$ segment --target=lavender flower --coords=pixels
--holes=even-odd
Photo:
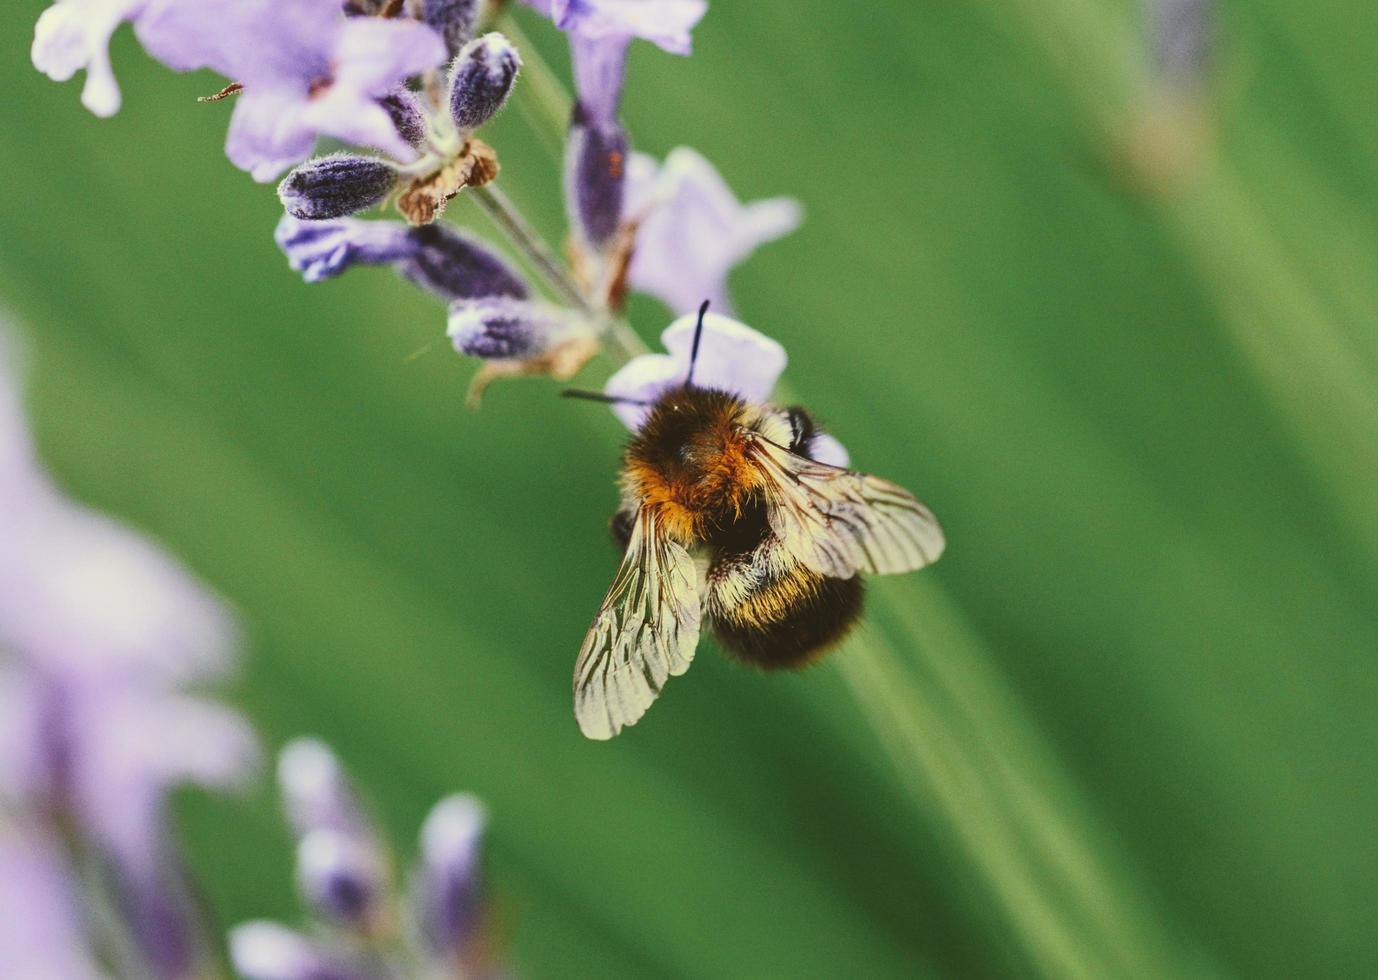
[[[387,882],[387,871],[380,851],[371,841],[332,829],[320,828],[311,831],[301,838],[297,851],[297,875],[298,885],[306,905],[322,919],[346,926],[364,934],[372,932],[380,923]]]
[[[427,817],[421,833],[421,861],[419,869],[419,899],[422,931],[433,953],[442,960],[464,956],[481,929],[482,913],[479,867],[479,854],[486,817],[481,803],[471,795],[457,794],[440,801]]]
[[[490,33],[467,44],[456,58],[450,77],[449,106],[454,123],[461,132],[469,132],[483,125],[501,109],[511,91],[521,64],[519,53],[507,38],[498,33]]]
[[[36,980],[96,980],[100,975],[84,937],[73,877],[58,844],[40,829],[0,825],[0,976]]]
[[[278,186],[278,195],[287,213],[302,220],[320,220],[344,217],[370,208],[385,199],[397,184],[399,175],[395,167],[380,159],[344,153],[338,153],[314,159],[292,170]]]
[[[453,56],[471,40],[479,17],[482,0],[421,0],[421,20],[430,26],[445,40],[448,51]]]
[[[683,146],[670,152],[661,168],[647,155],[634,154],[630,168],[628,214],[637,227],[635,250],[629,272],[631,288],[656,296],[677,314],[689,313],[707,298],[715,310],[731,312],[726,283],[731,269],[748,258],[759,246],[792,232],[802,220],[801,206],[793,198],[773,198],[742,205],[709,161],[692,149]]]
[[[609,245],[620,226],[624,199],[625,170],[629,142],[624,130],[616,121],[597,121],[579,102],[570,128],[565,157],[565,199],[571,226],[577,230],[585,243],[600,251]]]
[[[301,221],[286,214],[280,221],[275,236],[292,269],[302,273],[307,282],[319,282],[339,275],[354,265],[391,265],[404,277],[448,303],[456,300],[501,296],[523,299],[530,293],[526,283],[508,262],[469,236],[438,222],[417,228],[393,222],[344,219],[329,221]]]
[[[340,957],[291,929],[270,921],[253,921],[241,925],[232,930],[229,937],[230,957],[236,972],[249,980],[370,980],[372,975],[348,964]]]
[[[451,306],[448,333],[457,351],[464,354],[485,359],[526,361],[546,353],[587,329],[583,322],[566,311],[543,304],[501,297],[457,302]]]
[[[373,837],[374,831],[338,759],[324,742],[313,738],[298,738],[287,744],[278,756],[277,778],[288,820],[298,837],[302,838],[317,830],[331,830],[354,838]]]
[[[694,378],[696,384],[733,392],[750,401],[767,402],[786,365],[787,353],[778,342],[733,319],[709,312],[704,318],[704,326]],[[691,314],[675,320],[661,335],[667,354],[647,354],[632,359],[608,380],[603,391],[610,396],[648,402],[686,379],[698,315]],[[813,442],[810,455],[818,461],[844,467],[849,459],[844,447],[830,436],[821,433]],[[611,409],[630,429],[640,428],[649,409],[636,405],[616,404]]]
[[[120,24],[137,16],[148,4],[150,0],[59,0],[41,14],[36,24],[31,54],[34,66],[55,81],[66,81],[83,68],[87,75],[81,98],[87,109],[97,116],[108,117],[116,113],[121,105],[121,94],[113,72],[108,48],[111,37]]]
[[[271,181],[290,165],[309,156],[318,135],[331,136],[348,143],[374,147],[404,162],[415,158],[414,148],[399,134],[388,111],[377,103],[410,77],[440,64],[446,56],[445,45],[430,27],[412,20],[365,17],[347,18],[338,0],[199,0],[193,3],[159,0],[138,20],[137,33],[149,51],[176,70],[212,69],[242,84],[225,147],[230,160],[262,182]]]

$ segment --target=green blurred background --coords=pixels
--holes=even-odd
[[[876,611],[859,641],[804,675],[765,678],[706,651],[642,724],[608,745],[584,742],[570,715],[571,660],[616,562],[605,532],[622,429],[604,410],[558,402],[545,381],[496,386],[478,414],[463,408],[472,365],[449,351],[438,306],[383,270],[309,288],[289,270],[270,238],[279,203],[223,159],[227,105],[196,105],[218,80],[173,75],[145,58],[125,30],[113,49],[126,108],[102,122],[28,65],[28,31],[12,30],[0,50],[10,89],[1,101],[0,301],[24,323],[34,353],[33,412],[43,454],[73,494],[159,536],[236,605],[249,637],[246,667],[231,693],[274,748],[296,733],[321,734],[345,757],[404,854],[428,805],[448,790],[472,789],[491,806],[491,874],[515,967],[527,977],[751,977],[1101,975],[1372,976],[1378,974],[1378,568],[1373,506],[1378,467],[1378,137],[1377,6],[1252,0],[1222,7],[1215,83],[1194,113],[1154,97],[1134,7],[1105,0],[896,0],[860,5],[807,0],[716,0],[684,60],[636,45],[624,113],[639,148],[658,154],[684,142],[708,155],[744,199],[789,192],[807,205],[804,229],[744,266],[732,283],[741,316],[789,347],[789,380],[867,468],[914,488],[942,517],[951,545],[936,569],[875,585]],[[289,843],[268,790],[253,799],[184,798],[180,826],[218,919],[293,915]],[[491,130],[504,162],[502,186],[549,236],[562,234],[556,163],[517,111]],[[562,72],[563,39],[525,10],[519,20]],[[635,325],[652,340],[667,317],[653,302],[636,304]],[[895,738],[877,737],[866,718],[890,717]],[[463,201],[448,217],[487,228]]]

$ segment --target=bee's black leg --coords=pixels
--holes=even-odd
[[[785,411],[791,430],[790,451],[800,455],[808,456],[814,438],[818,433],[818,427],[812,416],[803,408],[799,406],[790,406]]]

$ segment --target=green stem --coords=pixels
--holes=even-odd
[[[471,189],[472,197],[510,241],[517,248],[528,258],[546,283],[561,299],[593,317],[597,312],[551,249],[527,221],[509,198],[493,184]]]

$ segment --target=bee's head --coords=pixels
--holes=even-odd
[[[711,302],[706,299],[699,308],[697,321],[693,338],[688,369],[683,383],[662,393],[659,397],[652,401],[583,390],[567,389],[561,392],[562,397],[593,401],[610,404],[622,404],[650,408],[663,403],[671,396],[678,394],[682,401],[684,392],[696,389],[693,383],[694,371],[697,363],[704,327],[705,317]]]

